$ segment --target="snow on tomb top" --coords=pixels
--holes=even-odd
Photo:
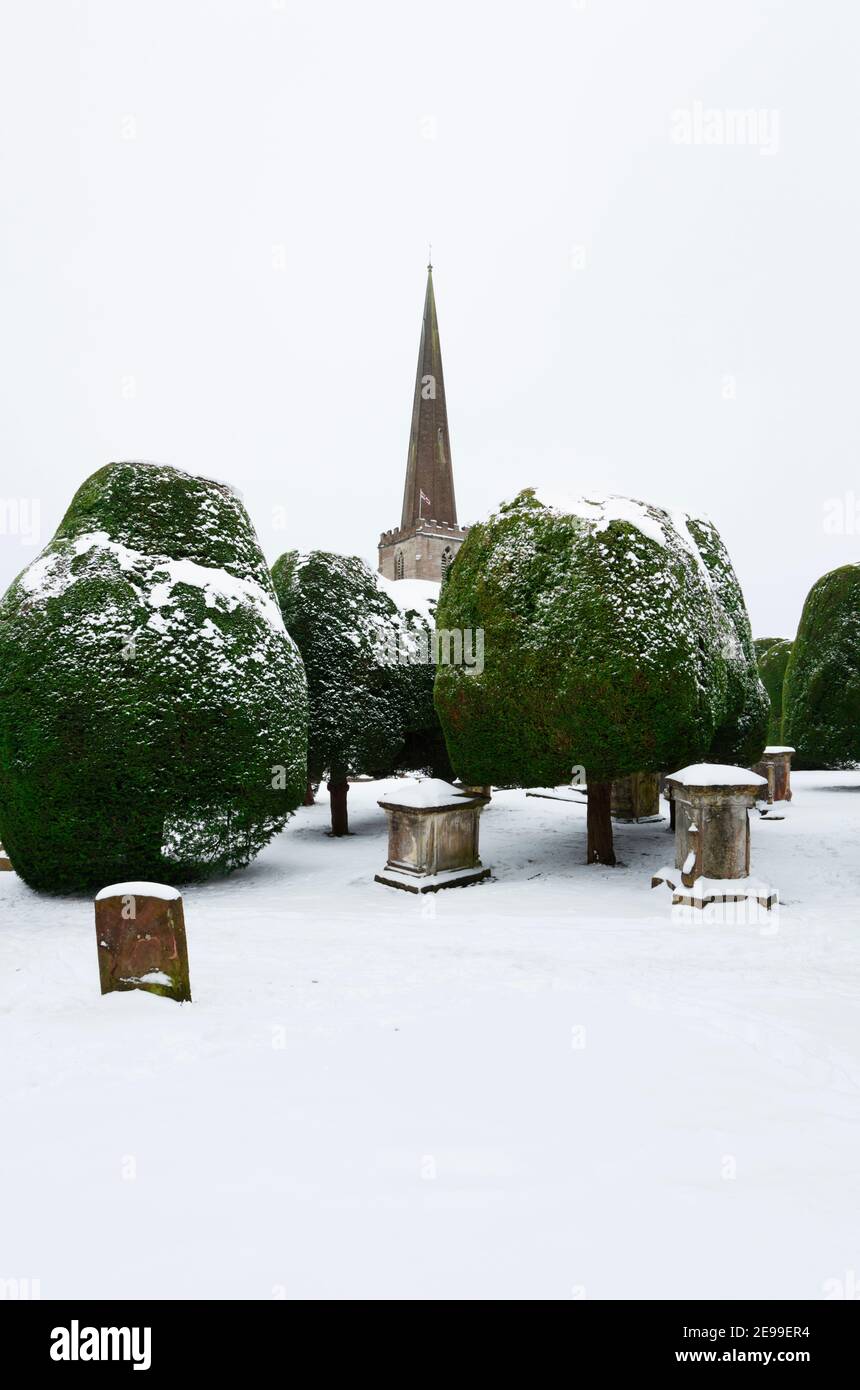
[[[764,750],[764,754],[793,754],[796,750],[792,746],[768,745]]]
[[[174,887],[157,883],[142,881],[128,881],[107,886],[99,891],[96,896],[95,902],[109,898],[130,896],[139,897],[152,897],[164,900],[178,900],[181,896],[180,892]]]
[[[688,766],[669,775],[668,780],[679,785],[696,788],[719,787],[752,787],[767,784],[767,779],[750,770],[731,765],[701,763]]]
[[[434,778],[427,778],[419,781],[404,781],[401,787],[395,788],[379,799],[378,804],[383,807],[426,809],[443,809],[485,800],[483,798],[440,779]]]

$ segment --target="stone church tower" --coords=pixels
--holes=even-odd
[[[442,361],[431,266],[429,265],[413,405],[402,513],[400,527],[381,534],[379,545],[379,571],[389,579],[417,578],[441,581],[466,535],[467,528],[458,527],[455,499]]]

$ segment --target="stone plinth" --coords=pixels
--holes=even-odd
[[[781,802],[789,802],[792,798],[790,779],[791,757],[796,750],[788,746],[767,746],[764,751],[761,761],[755,765],[755,771],[765,779],[767,784],[766,791],[759,799],[766,800],[769,805]]]
[[[383,871],[374,877],[377,882],[418,893],[434,892],[440,889],[474,883],[489,876],[490,870],[482,866],[479,855],[479,817],[488,799],[438,779],[428,779],[418,782],[404,782],[378,803],[386,813],[389,833],[388,860]]]
[[[101,989],[102,993],[139,989],[182,1001],[191,1001],[188,960],[182,899],[178,891],[172,887],[146,882],[131,882],[112,885],[101,890],[95,898],[96,931]]]
[[[13,867],[10,860],[1,843],[0,845],[0,872],[7,871],[13,872]]]
[[[735,901],[751,896],[769,909],[777,900],[777,894],[766,885],[750,878],[750,848],[749,811],[766,786],[765,779],[753,771],[725,765],[701,764],[687,767],[666,778],[676,812],[675,829],[675,865],[661,870],[652,878],[652,887],[665,882],[673,889],[673,901],[703,907],[709,903]]]
[[[624,822],[651,821],[661,819],[659,802],[660,794],[660,773],[635,773],[612,782],[611,789],[611,814],[613,819]]]

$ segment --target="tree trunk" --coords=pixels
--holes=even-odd
[[[597,863],[614,866],[616,862],[613,846],[613,837],[611,815],[611,782],[594,782],[589,778],[587,785],[587,863]]]
[[[673,798],[670,802],[670,821],[669,828],[672,833],[674,833],[676,826],[676,806]]]
[[[329,780],[327,784],[330,795],[331,819],[331,834],[336,837],[345,836],[349,834],[347,799],[349,784],[345,777],[334,780]]]
[[[311,780],[309,777],[307,781],[305,797],[303,803],[304,806],[310,806],[315,804],[314,788]]]

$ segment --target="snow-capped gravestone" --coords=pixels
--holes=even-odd
[[[117,462],[97,471],[78,490],[53,539],[9,588],[0,607],[0,835],[20,876],[33,888],[48,891],[92,890],[111,882],[130,878],[175,883],[205,878],[246,865],[285,823],[304,795],[306,778],[306,684],[301,658],[284,625],[264,558],[244,507],[229,486],[162,466]]]
[[[0,872],[6,871],[10,872],[14,870],[10,860],[3,847],[0,843]]]
[[[661,868],[652,878],[652,888],[665,882],[673,891],[673,904],[702,908],[713,903],[737,902],[751,898],[768,910],[779,900],[774,889],[750,876],[750,847],[749,810],[766,786],[765,779],[751,771],[734,766],[714,764],[696,764],[671,774],[667,780],[676,810],[674,867]]]
[[[761,761],[753,769],[766,780],[767,786],[761,799],[765,799],[770,807],[789,802],[792,798],[790,779],[791,758],[795,751],[793,747],[785,745],[770,745],[765,748]]]
[[[143,882],[124,882],[105,887],[97,895],[95,901],[96,931],[101,993],[138,989],[183,1001],[191,1001],[189,969],[182,898],[172,886]]]
[[[490,870],[482,866],[479,854],[479,818],[488,801],[485,796],[469,792],[438,779],[429,778],[418,782],[405,780],[379,802],[388,819],[388,860],[383,871],[375,876],[376,882],[418,893],[434,892],[440,889],[471,884],[489,876]]]

